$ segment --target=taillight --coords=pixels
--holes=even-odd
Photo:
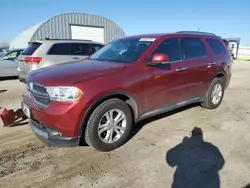
[[[30,63],[39,64],[42,60],[42,58],[40,57],[25,57],[24,60],[25,62]]]

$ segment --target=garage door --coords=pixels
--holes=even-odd
[[[79,26],[73,26],[72,24],[71,29],[71,35],[72,39],[83,39],[92,40],[92,41],[104,43],[104,28],[93,27]]]

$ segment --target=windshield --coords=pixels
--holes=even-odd
[[[149,47],[155,40],[155,38],[130,38],[126,39],[122,39],[114,41],[102,48],[90,57],[89,59],[93,60],[108,61],[118,62],[129,63],[133,62],[139,59],[141,56]]]

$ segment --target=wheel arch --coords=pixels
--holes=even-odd
[[[96,108],[98,106],[105,101],[115,98],[119,99],[123,101],[130,106],[132,113],[134,122],[139,116],[139,108],[138,104],[134,98],[129,94],[122,92],[113,92],[99,98],[92,104],[90,106],[87,111],[83,116],[80,126],[79,135],[80,138],[83,133],[84,133],[86,128],[86,124],[88,120],[92,113]]]
[[[218,72],[214,78],[214,79],[217,78],[222,78],[224,83],[226,83],[227,76],[225,72],[219,71],[221,72]]]

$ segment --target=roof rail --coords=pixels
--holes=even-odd
[[[194,31],[179,31],[175,33],[186,34],[195,34],[208,35],[217,36],[213,33],[206,32]]]
[[[45,38],[44,40],[66,40],[79,41],[83,41],[94,42],[92,40],[86,39],[60,39],[56,38],[58,39]]]

